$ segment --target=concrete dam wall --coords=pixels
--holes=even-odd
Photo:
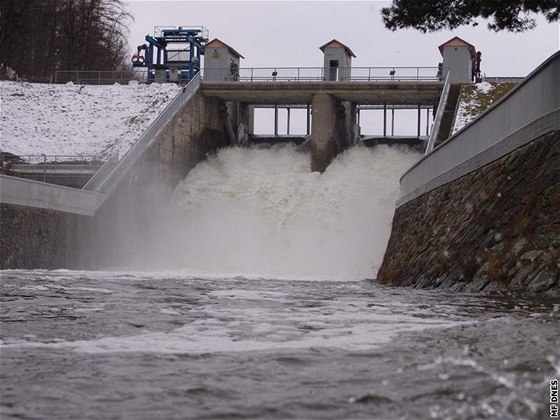
[[[384,284],[419,287],[444,287],[456,290],[479,290],[518,289],[555,295],[560,293],[560,53],[556,53],[532,73],[516,88],[477,119],[437,148],[401,177],[401,197],[398,201],[390,241],[377,279]]]

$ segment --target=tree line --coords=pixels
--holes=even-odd
[[[122,70],[129,54],[126,38],[128,31],[128,25],[132,19],[121,0],[0,0],[0,63],[14,70],[19,76],[38,80],[49,77],[59,70]]]

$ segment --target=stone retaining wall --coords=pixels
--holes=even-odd
[[[455,290],[479,290],[518,289],[560,296],[560,130],[539,138],[478,170],[442,186],[400,206],[395,213],[391,236],[378,279],[381,284],[420,287],[443,287]]]

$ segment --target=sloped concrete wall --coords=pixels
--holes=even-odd
[[[460,177],[506,154],[525,143],[560,127],[560,51],[550,57],[536,69],[521,83],[472,122],[427,155],[401,177],[401,195],[398,206],[444,184]]]

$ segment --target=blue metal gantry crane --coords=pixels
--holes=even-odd
[[[132,56],[132,66],[148,68],[147,83],[155,82],[160,83],[166,82],[187,83],[201,70],[201,57],[204,53],[204,46],[208,40],[208,30],[203,27],[156,27],[154,29],[154,36],[146,35],[145,39],[147,43],[137,47],[137,53]]]

